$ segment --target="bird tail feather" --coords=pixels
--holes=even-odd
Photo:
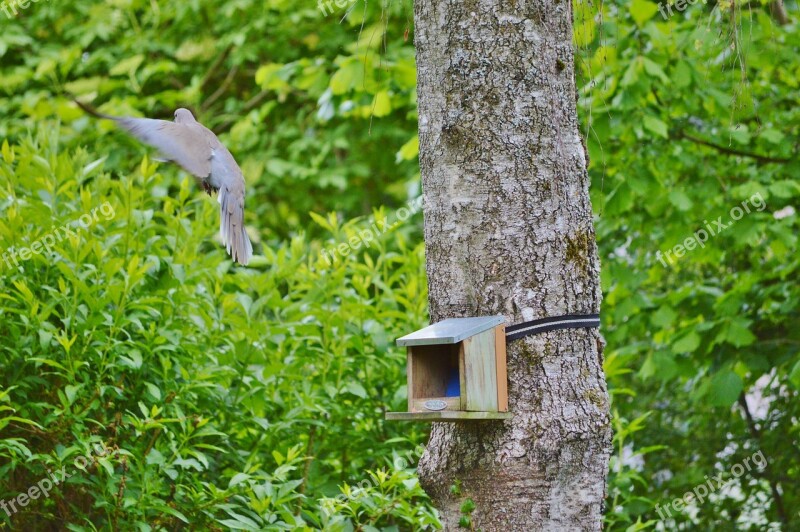
[[[220,231],[222,240],[230,256],[237,262],[243,265],[247,265],[252,257],[253,251],[252,245],[244,226],[244,197],[231,192],[224,186],[219,189],[218,201],[220,205]]]

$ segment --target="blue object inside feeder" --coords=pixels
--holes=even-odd
[[[446,392],[446,397],[460,397],[460,382],[458,369],[455,368],[450,370],[447,383]]]

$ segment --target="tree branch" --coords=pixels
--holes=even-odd
[[[270,92],[269,89],[264,89],[245,103],[244,107],[241,112],[240,110],[239,117],[247,113],[257,106],[265,99],[269,96]],[[215,129],[217,133],[226,131],[235,123],[235,119],[228,119]]]
[[[201,89],[205,87],[210,81],[216,71],[222,64],[227,58],[233,48],[233,44],[230,44],[219,54],[204,76],[200,84]]]
[[[235,76],[238,72],[239,66],[235,64],[228,73],[224,81],[212,95],[202,103],[201,108],[204,111],[211,107],[225,92],[232,82]]]
[[[774,163],[782,164],[792,162],[793,159],[789,158],[780,158],[767,156],[735,149],[719,145],[683,132],[678,132],[678,138],[688,140],[697,144],[709,147],[726,154],[751,158],[756,160],[763,164]]]
[[[772,16],[779,25],[785,25],[791,23],[787,12],[785,8],[783,0],[775,0],[769,5],[769,9]]]
[[[771,470],[768,461],[763,471],[763,475],[769,483],[778,516],[783,523],[788,526],[789,522],[784,506],[783,500]],[[761,434],[749,409],[746,399],[745,393],[741,392],[738,399],[738,402],[743,411],[750,432],[752,437],[758,444],[758,448],[761,449]]]

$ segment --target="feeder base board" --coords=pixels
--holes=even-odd
[[[386,412],[385,420],[416,421],[425,421],[432,422],[436,421],[449,422],[476,420],[497,420],[510,419],[513,414],[509,412],[487,412],[465,411],[438,411],[434,412]]]

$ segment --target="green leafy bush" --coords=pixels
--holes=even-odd
[[[362,530],[366,531],[385,530],[421,530],[442,527],[435,513],[425,502],[427,498],[414,474],[401,470],[380,470],[369,473],[369,477],[361,481],[358,486],[343,485],[340,495],[322,500],[322,523],[324,529],[339,530]]]
[[[799,259],[797,249],[800,160],[797,155],[798,115],[798,24],[780,25],[770,17],[769,3],[714,2],[693,4],[664,21],[655,2],[637,0],[576,5],[576,34],[583,38],[578,67],[588,152],[591,158],[592,196],[602,263],[603,332],[608,343],[606,365],[615,411],[617,454],[612,462],[608,523],[615,530],[661,520],[655,505],[665,505],[761,449],[771,466],[740,478],[735,488],[657,525],[665,528],[767,530],[800,527],[800,472],[796,461],[800,383]],[[678,256],[673,251],[701,230],[717,229],[716,220],[731,225]],[[755,207],[739,215],[742,203]]]
[[[10,517],[0,513],[0,520],[16,529],[35,530],[49,522],[80,530],[99,528],[154,530],[179,528],[259,530],[330,526],[351,522],[385,527],[413,521],[420,528],[436,526],[435,514],[408,473],[365,472],[391,461],[393,454],[419,441],[423,433],[417,427],[383,424],[385,407],[404,404],[404,357],[391,340],[424,321],[426,300],[421,245],[407,248],[408,235],[419,230],[419,219],[378,237],[372,246],[327,263],[321,256],[322,242],[308,243],[301,234],[277,248],[263,247],[264,258],[251,269],[235,268],[217,241],[217,204],[196,191],[191,179],[173,170],[164,175],[146,159],[130,174],[112,175],[84,149],[61,151],[58,126],[53,126],[15,146],[8,146],[0,166],[0,188],[8,194],[0,207],[0,249],[22,248],[107,201],[115,213],[45,251],[0,272],[0,333],[4,339],[0,348],[0,499],[11,500],[80,454],[85,454],[99,441],[114,451]],[[343,483],[377,478],[375,487],[342,505],[326,502]],[[365,222],[329,225],[330,245],[343,241]]]

